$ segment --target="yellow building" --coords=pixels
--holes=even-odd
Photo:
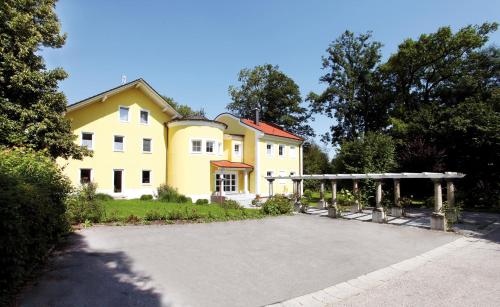
[[[302,174],[302,139],[272,124],[239,118],[225,112],[212,120],[200,117],[183,118],[150,86],[142,78],[70,105],[65,115],[71,120],[72,130],[78,137],[78,143],[92,150],[93,156],[78,160],[57,160],[75,186],[87,181],[97,182],[99,192],[106,193],[118,198],[137,198],[145,194],[155,195],[158,186],[165,183],[175,188],[181,193],[193,199],[211,199],[216,196],[236,200],[245,205],[257,196],[267,197],[270,192],[266,176],[285,176]],[[291,194],[292,190],[291,180],[278,180],[274,184],[274,193]]]

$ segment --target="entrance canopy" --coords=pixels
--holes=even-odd
[[[221,160],[217,161],[211,161],[211,164],[219,168],[236,169],[253,169],[253,166],[250,165],[245,163],[237,162],[233,162],[226,160]]]

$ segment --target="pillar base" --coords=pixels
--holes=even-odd
[[[300,212],[301,210],[302,204],[298,201],[297,200],[294,204],[294,212]]]
[[[326,206],[327,205],[325,200],[320,200],[319,202],[318,200],[317,207],[319,209],[324,209]]]
[[[375,208],[372,212],[372,222],[381,223],[385,223],[387,220],[386,213],[384,209],[385,208]]]
[[[355,204],[351,205],[351,207],[350,212],[353,213],[358,213],[362,210],[361,209],[359,204]]]
[[[391,207],[391,216],[396,217],[402,217],[403,215],[403,208],[399,207]]]
[[[447,224],[446,219],[444,214],[440,213],[437,213],[433,212],[431,216],[431,229],[434,230],[439,230],[446,231],[447,229]]]
[[[337,207],[335,206],[331,207],[329,207],[328,210],[328,217],[335,218],[340,217],[340,213]]]

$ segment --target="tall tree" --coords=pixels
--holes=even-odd
[[[310,114],[307,109],[301,106],[302,99],[298,85],[289,77],[280,70],[278,66],[267,64],[261,66],[257,66],[252,69],[242,69],[238,75],[239,86],[229,86],[229,93],[233,102],[228,104],[227,109],[236,115],[241,117],[253,119],[255,116],[255,109],[258,108],[260,112],[260,119],[283,127],[289,131],[303,137],[309,137],[314,136],[314,130],[307,124],[310,118]]]
[[[161,96],[180,114],[184,117],[200,116],[204,117],[205,116],[205,112],[203,108],[201,108],[198,110],[193,110],[190,106],[178,103],[173,98],[166,96]]]
[[[28,0],[24,1],[4,0],[0,3],[0,145],[9,147],[18,146],[23,146],[39,150],[47,150],[52,157],[67,157],[80,158],[88,152],[74,143],[75,136],[71,133],[70,122],[62,116],[66,110],[67,103],[65,95],[58,91],[58,82],[64,79],[68,76],[62,68],[47,70],[43,59],[38,53],[41,48],[61,48],[65,42],[66,35],[60,33],[60,25],[55,12],[55,0]]]
[[[336,123],[330,127],[330,131],[323,136],[324,141],[336,145],[344,141],[354,140],[363,133],[369,131],[379,131],[387,126],[387,100],[383,98],[379,73],[377,71],[377,65],[380,61],[381,56],[380,51],[382,44],[371,40],[371,33],[357,35],[347,30],[327,48],[327,56],[323,58],[323,69],[328,72],[320,78],[320,82],[327,84],[326,90],[322,94],[309,93],[308,100],[314,112],[324,114],[331,118],[335,118]]]
[[[305,142],[303,145],[303,170],[304,174],[326,174],[330,172],[330,164],[328,154],[317,144],[313,142]],[[319,180],[304,180],[304,187],[308,189],[316,189],[319,185]]]

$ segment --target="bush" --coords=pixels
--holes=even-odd
[[[242,206],[238,205],[240,204],[234,200],[232,200],[228,199],[230,200],[225,200],[222,204],[218,204],[224,209],[242,209]]]
[[[306,189],[305,191],[304,189],[303,195],[308,201],[312,201],[312,191],[308,189]]]
[[[83,223],[87,220],[94,223],[98,223],[103,219],[105,212],[102,202],[97,198],[95,193],[97,186],[95,183],[88,183],[82,185],[76,192],[67,199],[66,204],[66,212],[69,222],[73,224]]]
[[[198,199],[195,203],[195,204],[200,205],[207,205],[209,203],[208,199]]]
[[[293,210],[293,203],[286,196],[282,195],[275,195],[270,198],[262,205],[262,209],[265,214],[272,215],[287,214],[292,212]]]
[[[25,149],[17,149],[11,150],[1,149],[0,155],[0,256],[0,305],[6,305],[12,302],[11,297],[12,293],[21,286],[37,267],[45,261],[51,248],[68,232],[69,228],[65,215],[65,199],[71,188],[69,181],[50,157],[43,153]]]
[[[147,221],[153,221],[162,220],[166,220],[166,216],[161,214],[158,210],[150,210],[145,213],[145,215],[144,219]]]
[[[101,201],[108,201],[113,200],[113,197],[110,195],[103,193],[96,193],[95,195],[95,199]]]
[[[157,190],[158,194],[158,200],[165,202],[185,203],[189,201],[188,197],[185,196],[179,193],[178,193],[177,189],[171,187],[166,184],[163,184],[159,186]]]
[[[144,194],[146,195],[141,195],[140,198],[141,201],[148,201],[153,199],[153,196],[149,194]]]

